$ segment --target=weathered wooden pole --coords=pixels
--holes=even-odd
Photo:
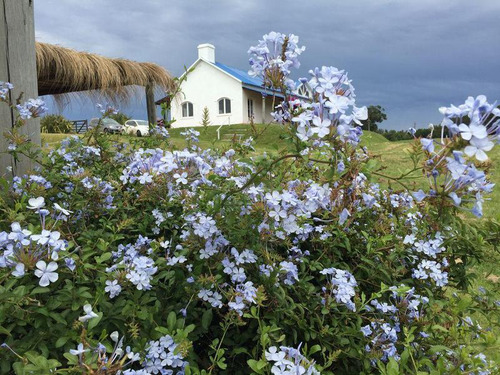
[[[156,125],[157,118],[156,117],[156,107],[154,97],[154,83],[150,82],[146,87],[146,100],[147,110],[148,122],[153,125]]]
[[[14,101],[23,93],[22,101],[38,97],[35,43],[34,18],[34,7],[33,0],[0,0],[0,81],[11,82],[14,86],[9,98]],[[5,103],[0,103],[0,176],[6,176],[10,174],[6,168],[11,166],[17,175],[22,175],[31,169],[33,165],[31,160],[23,158],[14,165],[11,156],[5,153],[8,143],[2,133],[11,130],[15,114]],[[21,129],[22,133],[27,135],[35,144],[41,145],[40,119],[30,119]]]
[[[264,93],[262,96],[262,124],[265,124],[266,122],[266,96]]]

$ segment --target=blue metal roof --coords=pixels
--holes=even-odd
[[[250,76],[248,73],[242,70],[228,66],[219,62],[215,62],[215,64],[214,65],[241,81],[244,84],[255,86],[259,86],[262,87],[263,83],[262,79],[255,77]]]
[[[232,67],[226,65],[216,61],[214,65],[241,81],[243,88],[261,93],[265,96],[268,95],[274,95],[279,97],[283,97],[283,95],[277,91],[266,88],[263,87],[263,80],[260,78],[251,76],[246,72],[242,70]]]

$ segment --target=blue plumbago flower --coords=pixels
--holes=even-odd
[[[81,316],[78,320],[83,323],[84,323],[91,319],[98,317],[98,315],[94,312],[92,310],[92,306],[89,304],[87,304],[83,306],[83,308],[85,315]]]
[[[119,295],[122,289],[118,282],[118,280],[112,280],[114,281],[108,280],[106,280],[106,286],[104,290],[109,293],[111,299]]]
[[[103,116],[103,117],[107,117],[112,114],[118,114],[119,110],[113,106],[108,103],[102,104],[99,103],[95,105],[99,110]]]
[[[340,214],[339,217],[339,225],[343,225],[347,219],[350,215],[349,211],[345,208],[344,208]]]
[[[429,153],[433,153],[435,148],[434,147],[434,141],[433,139],[423,138],[422,137],[421,142],[423,150],[429,152]]]
[[[228,305],[231,310],[235,310],[240,316],[243,316],[243,309],[245,308],[245,304],[242,296],[236,296],[234,301],[229,302]]]
[[[21,104],[16,105],[19,115],[23,119],[28,119],[32,118],[39,117],[43,114],[48,111],[48,109],[45,104],[45,102],[41,99],[30,99],[21,105]]]
[[[184,373],[183,369],[188,365],[188,362],[184,361],[182,355],[176,352],[177,345],[171,336],[167,335],[156,341],[149,341],[147,351],[144,361],[141,364],[143,368],[139,370],[126,369],[123,373],[125,375],[132,375],[163,374],[173,374],[175,373],[180,375]],[[130,352],[127,356],[129,358],[135,358],[134,353]]]
[[[271,374],[276,375],[300,374],[303,375],[319,375],[320,373],[314,366],[314,361],[308,360],[305,356],[300,353],[300,344],[298,349],[282,346],[279,349],[274,346],[269,347],[265,352],[265,357],[267,361],[272,363]]]
[[[412,193],[413,196],[417,202],[420,202],[424,200],[427,196],[427,194],[421,189],[416,192]]]
[[[8,92],[14,88],[14,87],[11,83],[7,82],[0,81],[0,101],[7,101],[7,95],[10,93]]]
[[[271,78],[276,76],[276,72],[280,72],[285,78],[291,73],[290,68],[300,68],[300,63],[298,59],[299,55],[306,49],[298,46],[299,38],[292,34],[287,35],[276,32],[271,32],[268,34],[264,35],[262,40],[259,41],[257,46],[252,47],[247,51],[250,55],[249,63],[251,67],[249,74],[256,77],[260,77],[264,80],[264,85],[273,88],[279,88],[279,84],[275,79]],[[282,78],[278,78],[280,83]]]
[[[391,293],[387,302],[381,302],[376,299],[372,300],[370,304],[373,306],[374,310],[368,306],[364,308],[372,313],[374,316],[370,324],[363,326],[360,330],[362,334],[370,340],[366,347],[366,351],[372,353],[378,353],[379,359],[386,362],[391,358],[399,360],[399,356],[396,346],[400,338],[401,328],[400,326],[401,322],[410,323],[421,317],[422,311],[422,306],[429,303],[429,299],[416,294],[414,288],[409,288],[404,285],[390,287]],[[425,334],[420,336],[425,338]]]
[[[105,270],[109,273],[113,273],[118,270],[120,272],[125,272],[125,278],[139,290],[147,290],[151,289],[151,283],[153,276],[157,271],[154,260],[145,254],[151,254],[152,250],[150,246],[152,240],[146,237],[139,236],[135,244],[119,245],[117,251],[112,253],[114,264]],[[121,292],[121,287],[116,280],[110,281],[106,283],[107,287],[106,291],[110,293],[110,297],[112,298]]]
[[[28,204],[27,208],[33,210],[38,210],[45,206],[45,200],[43,197],[40,197],[36,198],[31,198],[28,200]]]
[[[84,349],[84,346],[81,342],[79,345],[78,343],[77,349],[70,349],[69,353],[72,355],[78,356],[81,357],[83,353],[89,352],[89,349]]]
[[[58,281],[59,276],[56,271],[58,267],[57,263],[51,261],[48,265],[45,261],[41,260],[36,263],[36,269],[34,273],[39,279],[40,277],[39,285],[43,287],[47,286],[51,283]]]
[[[34,263],[43,259],[50,260],[58,260],[59,256],[59,252],[66,249],[66,241],[60,239],[60,232],[54,231],[42,230],[42,234],[33,234],[29,231],[21,228],[19,223],[15,222],[11,224],[11,232],[0,232],[0,250],[4,253],[0,253],[0,267],[17,267],[17,264],[26,262],[26,254],[31,260],[32,264],[24,264],[31,269]],[[17,272],[18,277],[20,277],[20,272]]]
[[[354,288],[358,285],[353,275],[349,272],[344,270],[340,270],[332,267],[323,269],[320,273],[327,276],[329,283],[331,284],[330,295],[334,295],[337,303],[345,304],[350,311],[355,311],[355,307],[354,303],[351,299],[355,296],[355,292]]]
[[[423,260],[417,265],[417,269],[413,270],[413,278],[420,279],[424,280],[430,278],[435,281],[436,285],[442,287],[448,284],[448,273],[442,271],[442,264],[435,261],[427,260]]]
[[[445,117],[442,123],[444,127],[447,127],[452,136],[459,134],[462,139],[469,141],[469,145],[464,149],[465,153],[470,157],[476,157],[477,160],[484,161],[488,158],[486,152],[491,150],[498,139],[498,135],[500,124],[499,118],[500,112],[495,103],[491,104],[487,102],[487,98],[483,95],[479,95],[476,98],[468,97],[464,104],[457,107],[452,105],[451,107],[441,107],[439,110]],[[464,123],[465,118],[468,118],[469,124]]]
[[[75,261],[71,258],[66,258],[65,260],[65,264],[69,270],[74,271],[76,267]]]
[[[17,263],[14,269],[11,274],[15,277],[23,277],[25,274],[25,265],[22,263]]]
[[[298,274],[298,270],[297,266],[293,263],[288,261],[283,261],[279,263],[280,267],[280,272],[284,273],[284,284],[288,285],[292,285],[297,281],[299,280]]]
[[[464,148],[464,153],[470,157],[475,156],[477,160],[482,161],[486,161],[488,158],[486,152],[491,150],[495,144],[487,138],[479,138],[473,137],[470,141],[469,145]]]
[[[151,136],[155,136],[161,138],[166,139],[170,137],[168,130],[164,126],[154,125],[156,126],[150,127],[149,131],[149,135]]]
[[[363,334],[365,337],[371,335],[373,333],[371,328],[370,325],[367,325],[363,327],[360,330]]]
[[[185,131],[181,132],[180,134],[184,136],[186,140],[187,141],[191,143],[198,143],[199,141],[198,137],[200,134],[200,133],[192,128],[190,128]]]
[[[338,173],[342,173],[345,169],[345,165],[343,161],[339,161],[337,165],[337,171]]]
[[[211,306],[216,308],[220,308],[223,306],[222,301],[222,295],[219,293],[215,291],[205,289],[201,289],[198,294],[198,298],[203,299],[201,300],[208,302]]]

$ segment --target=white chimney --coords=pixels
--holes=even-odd
[[[202,44],[198,45],[198,58],[204,59],[205,60],[211,63],[215,63],[215,46],[211,44],[205,43],[206,44]]]

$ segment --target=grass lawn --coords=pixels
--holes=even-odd
[[[251,136],[256,138],[255,147],[257,153],[267,152],[269,153],[276,152],[284,141],[280,138],[283,133],[280,125],[255,124],[256,133],[261,135],[256,137],[251,127],[246,124],[224,126],[221,130],[221,140],[217,140],[217,126],[211,126],[206,129],[199,127],[195,128],[200,134],[200,147],[205,148],[222,149],[231,148],[231,140],[243,140]],[[368,150],[384,169],[383,173],[392,176],[398,176],[411,168],[412,164],[408,153],[413,141],[404,141],[390,142],[381,135],[377,133],[365,131],[363,135],[361,145],[366,146]],[[497,184],[498,188],[494,189],[493,193],[488,196],[484,206],[485,217],[500,220],[500,164],[500,148],[496,147],[490,153],[491,165],[489,173],[491,181]],[[182,149],[187,145],[181,133],[187,128],[174,128],[169,130],[171,137],[169,141],[174,149]],[[57,145],[60,141],[68,136],[67,134],[42,134],[42,144],[49,149]],[[425,186],[425,181],[418,171],[410,176],[409,182],[414,181],[416,190],[420,186]],[[136,137],[125,135],[115,135],[116,139],[124,142],[128,142]]]

